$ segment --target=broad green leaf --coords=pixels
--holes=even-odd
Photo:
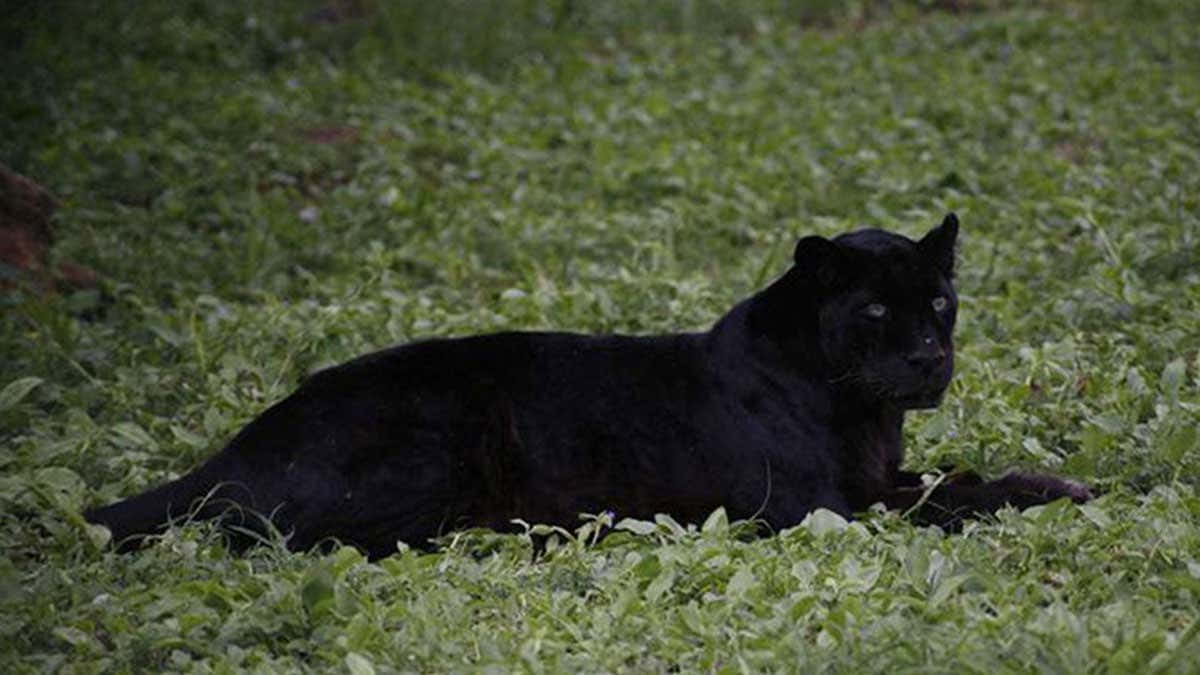
[[[824,508],[819,508],[806,515],[800,525],[816,536],[823,536],[827,534],[844,532],[849,526],[849,521],[841,515]]]
[[[1162,446],[1162,452],[1164,460],[1173,464],[1180,463],[1187,452],[1197,450],[1198,436],[1197,426],[1191,425],[1185,425],[1176,429],[1168,435]]]
[[[883,570],[881,566],[874,564],[863,565],[856,557],[846,557],[839,567],[839,572],[843,578],[843,583],[848,589],[858,592],[864,592],[870,590],[878,580]]]
[[[344,661],[351,675],[374,675],[376,671],[370,660],[366,657],[356,652],[350,652],[346,654]]]
[[[155,440],[140,426],[133,422],[123,422],[117,424],[112,427],[112,432],[120,444],[133,448],[152,450],[156,450],[158,446]]]
[[[678,609],[678,614],[683,625],[691,632],[698,635],[705,635],[709,632],[705,623],[705,616],[695,601],[690,601]]]
[[[726,586],[726,595],[733,596],[741,596],[756,584],[756,578],[753,572],[746,566],[741,566],[730,579]]]
[[[941,440],[951,428],[952,422],[949,412],[943,410],[936,413],[924,422],[921,426],[918,435],[921,439],[928,441],[934,441]]]
[[[207,447],[210,443],[208,439],[193,432],[179,425],[171,424],[170,429],[173,436],[179,441],[190,447],[199,449]]]
[[[89,648],[94,645],[94,640],[85,632],[77,628],[70,626],[62,626],[54,629],[52,634],[68,643],[74,647]]]
[[[939,577],[936,585],[929,597],[928,602],[928,606],[932,609],[936,609],[942,604],[970,578],[970,575],[963,574],[946,577],[944,576]]]
[[[1160,385],[1169,402],[1173,404],[1178,401],[1179,392],[1185,377],[1186,371],[1186,364],[1184,360],[1180,358],[1176,358],[1168,363],[1164,368],[1160,377]]]
[[[1103,431],[1109,434],[1120,434],[1125,432],[1128,426],[1125,420],[1110,414],[1097,414],[1089,417],[1089,421]]]
[[[69,468],[57,466],[38,468],[34,473],[35,479],[40,484],[48,487],[63,495],[77,495],[83,490],[83,481],[77,473]]]
[[[91,523],[84,523],[84,530],[89,540],[95,549],[100,550],[104,549],[111,540],[112,534],[110,530],[104,526]]]
[[[656,601],[671,588],[674,583],[677,574],[673,568],[668,568],[661,571],[657,577],[648,585],[644,593],[646,600],[652,603]]]
[[[1106,528],[1112,525],[1113,521],[1107,510],[1100,506],[1093,504],[1081,504],[1076,507],[1085,517],[1099,527]]]
[[[724,507],[717,507],[707,518],[703,524],[701,530],[706,533],[722,533],[728,531],[729,527],[729,522]]]
[[[638,535],[648,535],[654,533],[657,529],[655,523],[647,521],[628,518],[624,518],[614,525],[614,529],[628,531]]]
[[[679,536],[685,533],[686,529],[672,517],[668,514],[659,513],[654,516],[655,523],[666,530],[671,534],[675,536]]]
[[[17,379],[6,385],[0,392],[0,411],[8,410],[22,401],[30,392],[44,381],[42,378],[29,376]]]
[[[303,605],[310,615],[318,616],[327,612],[331,609],[335,598],[334,579],[329,567],[321,563],[307,572],[300,589]]]

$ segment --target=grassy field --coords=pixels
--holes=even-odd
[[[8,288],[0,303],[0,672],[708,672],[1200,672],[1200,34],[1197,2],[967,2],[958,14],[924,3],[590,3],[482,0],[441,3],[368,3],[365,15],[299,3],[140,3],[132,10],[73,2],[20,3],[1,21],[0,160],[46,185],[62,199],[56,257],[94,267],[102,289],[44,297]],[[642,333],[699,329],[785,268],[796,237],[875,225],[918,236],[950,209],[961,216],[959,374],[943,407],[909,417],[909,467],[963,464],[994,476],[1014,466],[1080,477],[1104,494],[1092,503],[1004,512],[953,537],[879,513],[848,524],[825,514],[772,538],[753,539],[718,511],[704,524],[628,522],[597,543],[598,519],[584,520],[541,562],[531,563],[529,536],[471,533],[450,538],[436,555],[404,551],[372,565],[352,549],[296,555],[270,545],[236,556],[205,526],[181,527],[138,555],[113,555],[79,512],[186,472],[313,369],[407,339],[513,328]]]

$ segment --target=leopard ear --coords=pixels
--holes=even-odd
[[[946,277],[954,277],[955,245],[959,227],[957,215],[952,212],[946,215],[941,224],[928,232],[918,243],[918,248],[925,257],[933,262]]]
[[[794,257],[796,268],[823,288],[830,289],[842,285],[849,276],[849,267],[846,252],[836,243],[819,236],[808,236],[799,240],[795,248]]]

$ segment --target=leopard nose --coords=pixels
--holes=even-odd
[[[909,352],[905,357],[906,362],[911,366],[927,372],[939,367],[946,360],[946,351],[932,338],[924,338],[918,348]]]

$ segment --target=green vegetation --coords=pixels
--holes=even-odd
[[[60,195],[58,257],[97,269],[103,289],[45,297],[9,288],[0,297],[0,672],[266,671],[799,672],[1195,672],[1200,661],[1200,196],[1200,6],[1192,2],[856,3],[714,2],[484,2],[368,3],[366,15],[315,16],[291,3],[184,2],[135,4],[20,3],[4,17],[0,159]],[[187,471],[312,369],[406,339],[520,328],[653,332],[701,328],[785,266],[796,236],[872,225],[918,235],[953,208],[963,221],[959,376],[943,408],[910,417],[910,465],[967,464],[993,476],[1015,465],[1079,476],[1106,494],[1092,503],[1010,511],[952,537],[879,513],[848,525],[823,513],[774,538],[748,539],[718,511],[704,526],[628,522],[597,544],[594,519],[535,564],[526,537],[473,533],[449,538],[442,554],[402,553],[371,565],[351,549],[296,555],[271,546],[232,556],[209,527],[182,527],[138,555],[112,555],[79,512]]]

